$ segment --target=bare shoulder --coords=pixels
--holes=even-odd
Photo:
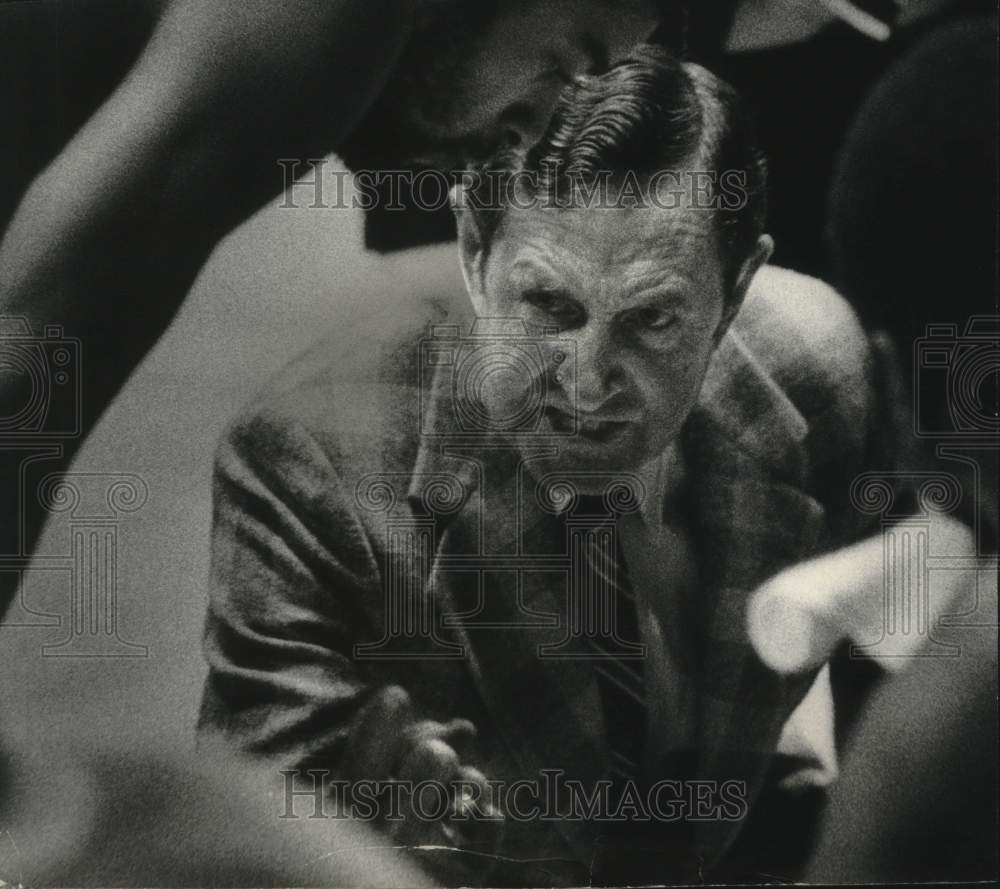
[[[785,364],[812,366],[813,370],[834,374],[847,373],[868,355],[868,337],[853,309],[833,287],[816,278],[776,266],[765,266],[757,275],[734,325],[735,329],[768,368],[780,374]]]
[[[832,410],[849,416],[863,410],[872,381],[873,370],[869,339],[852,307],[833,287],[813,277],[775,266],[766,266],[758,273],[733,328],[758,361],[807,417]]]

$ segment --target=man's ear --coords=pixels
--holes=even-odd
[[[765,234],[760,236],[752,252],[743,263],[736,278],[730,298],[716,334],[717,342],[722,339],[743,303],[753,279],[760,268],[769,260],[774,250],[774,242],[771,236]]]
[[[484,291],[485,255],[486,255],[485,242],[481,226],[481,221],[474,210],[462,204],[462,195],[455,193],[459,186],[454,186],[452,194],[452,205],[456,219],[460,260],[465,285],[474,305],[478,311]]]

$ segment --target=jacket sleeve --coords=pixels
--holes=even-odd
[[[373,546],[359,515],[353,489],[336,470],[340,457],[325,448],[297,420],[259,413],[235,425],[219,448],[215,467],[210,596],[204,643],[209,669],[199,719],[199,741],[265,760],[279,770],[322,769],[335,778],[351,780],[342,770],[344,752],[363,750],[372,742],[357,715],[371,695],[390,682],[406,685],[408,673],[369,671],[353,657],[355,645],[378,642],[386,631],[378,545]],[[418,861],[443,885],[477,885],[490,871],[480,854],[465,855],[444,845],[421,851]],[[417,723],[424,713],[417,704],[407,718]],[[365,778],[385,781],[390,775],[370,775]]]
[[[288,768],[335,763],[349,736],[351,719],[363,703],[371,686],[352,661],[353,646],[371,633],[362,600],[378,587],[378,568],[369,541],[327,453],[310,434],[292,420],[260,413],[234,425],[218,450],[215,468],[210,594],[204,642],[209,668],[199,719],[200,740],[216,739],[243,753],[265,756]]]

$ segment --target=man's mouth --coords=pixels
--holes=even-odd
[[[546,410],[546,415],[554,431],[559,434],[576,435],[585,440],[600,444],[609,443],[619,436],[629,425],[628,421],[603,419],[581,414],[574,415],[549,406]]]

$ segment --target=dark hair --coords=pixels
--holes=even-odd
[[[512,149],[486,163],[475,176],[468,203],[476,211],[484,241],[489,241],[508,209],[513,182],[529,188],[532,198],[541,198],[544,206],[560,207],[580,189],[604,182],[619,189],[627,182],[648,185],[655,175],[664,171],[721,177],[724,173],[738,183],[739,200],[723,200],[721,193],[714,193],[711,213],[720,237],[729,284],[765,229],[766,164],[754,141],[751,122],[734,90],[702,67],[680,61],[658,46],[644,46],[603,75],[579,77],[563,91],[545,135],[527,154]]]

